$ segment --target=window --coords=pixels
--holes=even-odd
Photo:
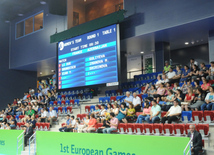
[[[18,22],[16,25],[16,39],[32,33],[37,31],[43,29],[43,15],[44,13],[42,12],[37,14],[36,14],[28,18],[23,20],[23,21]]]
[[[43,12],[39,14],[34,17],[34,31],[35,31],[39,30],[43,28]]]

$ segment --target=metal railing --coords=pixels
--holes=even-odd
[[[132,73],[137,72],[142,72],[138,75],[144,74],[148,74],[147,73],[148,70],[152,70],[152,72],[154,72],[156,68],[152,68],[148,69],[144,69],[131,71],[127,72],[128,76],[127,79],[133,79],[131,77]]]
[[[186,147],[187,148],[185,148],[183,153],[185,154],[183,155],[191,155],[191,138]],[[189,148],[188,152],[186,154],[186,150]]]
[[[33,154],[36,155],[36,131],[29,139],[29,155],[31,155],[31,148],[32,150],[31,145],[32,143],[33,145]]]
[[[24,130],[17,138],[17,155],[19,155],[19,149],[22,148],[21,152],[22,150],[23,152],[24,146]],[[20,140],[21,141],[22,141],[20,146],[19,144]]]

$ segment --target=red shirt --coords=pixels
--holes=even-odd
[[[93,118],[89,120],[88,126],[90,127],[96,125],[97,121],[95,118]]]
[[[187,101],[191,100],[192,96],[195,96],[195,94],[191,94],[193,95],[191,96],[188,94],[186,94],[186,100],[189,100]]]

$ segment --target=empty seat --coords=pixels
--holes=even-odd
[[[118,126],[118,127],[120,134],[125,134],[127,129],[127,125],[124,123],[120,123]]]
[[[111,98],[110,96],[110,101],[112,102],[116,101],[116,96],[112,96]]]
[[[71,114],[72,112],[72,107],[67,107],[67,114]]]
[[[40,130],[41,123],[40,125],[40,123],[36,123],[36,130]]]
[[[144,124],[135,124],[134,128],[135,126],[135,132],[138,136],[139,135],[143,134],[144,130]]]
[[[185,125],[183,124],[174,124],[174,132],[175,136],[180,136],[185,134]]]
[[[103,103],[104,101],[104,97],[99,97],[99,103]]]
[[[204,111],[203,115],[204,113],[204,122],[207,123],[212,123],[210,122],[214,121],[214,111]]]
[[[66,100],[65,103],[66,105],[70,105],[70,101],[68,100]]]
[[[51,106],[53,106],[54,102],[55,101],[50,101],[49,104]]]
[[[58,107],[58,113],[60,116],[63,112],[63,111],[62,107]]]
[[[202,121],[203,113],[203,111],[192,111],[192,118],[194,123],[198,123]]]
[[[153,134],[153,124],[144,124],[144,133],[145,135],[149,135]]]
[[[87,114],[82,114],[82,120],[84,120],[85,119]]]
[[[192,117],[192,111],[182,111],[182,121],[185,123],[187,123],[191,121]]]
[[[90,112],[90,106],[85,106],[85,112],[88,113]]]
[[[135,130],[135,125],[132,123],[127,123],[127,134],[134,134]]]
[[[49,131],[50,129],[50,123],[44,123],[43,130],[45,131]]]
[[[174,129],[174,125],[172,124],[165,124],[163,125],[164,135],[167,136],[173,135]]]
[[[209,135],[209,124],[198,124],[197,127],[197,131],[200,132],[203,138],[206,137],[210,136]]]
[[[57,101],[54,101],[53,104],[55,106],[57,106]]]
[[[153,127],[154,135],[161,135],[163,130],[163,124],[155,124],[157,123],[153,124]]]
[[[95,106],[93,105],[91,105],[90,108],[90,112],[93,112],[95,110]]]
[[[70,104],[73,105],[74,105],[74,100],[70,100]]]
[[[62,100],[61,103],[62,106],[64,106],[66,101],[64,100]]]
[[[82,120],[82,114],[77,114],[77,118],[79,118],[79,120]]]

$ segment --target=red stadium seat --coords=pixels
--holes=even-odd
[[[140,94],[137,95],[140,99],[142,103],[142,95]]]
[[[101,105],[98,105],[99,109],[101,109]]]
[[[58,107],[58,113],[59,115],[62,114],[62,110],[63,112],[62,107]]]
[[[72,107],[67,107],[67,114],[71,114],[72,112]]]
[[[82,119],[83,121],[85,117],[86,119],[86,115],[88,114],[82,114]]]
[[[21,122],[21,119],[25,117],[25,115],[20,115],[19,118]]]
[[[82,120],[82,114],[77,114],[77,118],[79,118],[79,120]]]
[[[165,116],[167,112],[163,112],[165,111],[161,112],[161,118],[164,117],[164,114]]]
[[[153,124],[144,124],[144,131],[145,135],[149,135],[153,134]]]
[[[135,124],[134,128],[135,126],[135,132],[138,136],[139,135],[143,134],[144,130],[144,124]]]
[[[123,95],[122,94],[122,90],[117,90],[116,93],[117,91],[117,96]]]
[[[17,122],[17,124],[16,129],[19,130],[21,129],[21,125],[22,123]]]
[[[73,107],[74,103],[74,100],[70,100],[70,103]]]
[[[138,116],[142,114],[144,112],[136,112],[137,117]]]
[[[185,124],[174,124],[174,132],[175,136],[181,136],[185,134]]]
[[[54,101],[53,104],[55,106],[57,106],[57,101]]]
[[[135,130],[135,125],[132,123],[127,123],[127,134],[134,134]]]
[[[36,120],[39,116],[40,115],[35,115]]]
[[[116,96],[112,96],[111,98],[110,96],[110,101],[112,102],[116,101]]]
[[[203,111],[192,111],[192,118],[194,123],[198,123],[202,121],[203,113]]]
[[[50,130],[50,123],[44,123],[43,130],[46,131]]]
[[[210,136],[209,135],[209,124],[198,124],[197,127],[197,131],[200,132],[203,138],[206,137]]]
[[[61,106],[62,104],[64,107],[65,103],[65,100],[62,100],[61,102]]]
[[[155,123],[154,125],[153,123],[153,127],[154,135],[161,135],[163,130],[163,124],[159,124]]]
[[[41,124],[40,123],[36,123],[36,130],[40,130]]]
[[[62,128],[65,124],[66,126],[66,123],[62,123],[61,126]]]
[[[40,130],[43,131],[44,131],[45,125],[45,123],[40,123]]]
[[[120,123],[118,126],[118,127],[120,134],[125,134],[127,129],[127,124],[123,123]]]
[[[85,106],[85,112],[88,113],[90,112],[90,106]]]
[[[204,122],[207,123],[212,123],[210,122],[214,121],[214,111],[204,111],[204,116],[203,114],[204,118]]]
[[[8,115],[6,117],[8,121],[10,119],[11,115]]]
[[[98,130],[101,126],[102,128],[103,123],[97,123],[96,129],[97,128]]]
[[[164,135],[167,136],[173,135],[174,129],[174,125],[172,124],[164,124],[163,128],[164,132]]]

